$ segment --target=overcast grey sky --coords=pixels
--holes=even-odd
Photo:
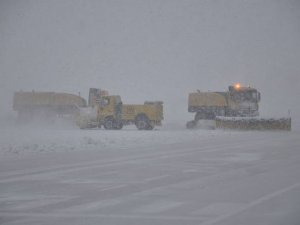
[[[300,115],[299,101],[300,91],[300,0],[122,0],[96,0],[92,1],[74,0],[31,0],[27,1],[7,0],[0,0],[0,115],[6,114],[12,110],[12,97],[15,90],[23,90],[56,91],[74,93],[81,92],[86,98],[89,86],[107,89],[112,93],[121,95],[124,103],[141,103],[145,100],[164,100],[166,119],[186,121],[187,117],[193,118],[187,112],[187,94],[195,89],[208,90],[225,90],[229,84],[236,82],[257,87],[262,94],[261,111],[265,114],[285,114],[289,108],[295,114]]]

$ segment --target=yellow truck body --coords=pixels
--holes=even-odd
[[[229,86],[229,90],[225,92],[199,92],[189,94],[188,103],[188,112],[196,112],[195,119],[197,121],[200,119],[213,119],[217,116],[246,116],[250,117],[259,115],[259,110],[260,93],[256,89],[249,87],[243,87]]]
[[[36,91],[29,92],[25,92],[21,91],[14,93],[13,102],[13,109],[19,113],[19,116],[23,116],[26,115],[26,118],[32,117],[37,114],[41,115],[41,111],[45,116],[60,114],[58,115],[69,114],[73,114],[77,112],[77,107],[86,107],[86,101],[82,97],[75,95],[66,93],[46,92],[34,92]]]
[[[214,128],[247,130],[291,130],[291,118],[281,118],[277,119],[271,118],[258,118],[259,114],[259,109],[260,93],[255,88],[249,87],[243,87],[239,84],[228,86],[228,91],[224,92],[197,92],[189,94],[188,101],[188,112],[195,112],[194,120],[187,122],[186,127],[189,128],[195,128],[199,125],[205,125],[203,121],[213,121],[216,123],[212,124],[207,127]],[[201,119],[202,121],[198,123]]]
[[[159,101],[153,102],[146,102],[140,105],[136,104],[123,104],[119,95],[111,96],[98,96],[97,99],[96,104],[86,108],[81,109],[77,119],[77,124],[81,129],[90,128],[100,127],[103,125],[105,129],[121,129],[125,125],[131,124],[135,124],[139,130],[150,130],[154,128],[154,126],[160,126],[163,119],[163,103]]]
[[[127,121],[134,121],[137,115],[141,114],[145,114],[148,118],[150,121],[154,121],[157,125],[158,124],[163,120],[163,106],[162,104],[153,102],[153,103],[146,103],[142,105],[132,104],[134,105],[127,104],[122,106],[122,120]]]
[[[225,98],[224,94],[213,92],[199,92],[195,93],[190,93],[188,99],[188,103],[189,107],[197,109],[195,108],[200,107],[226,107],[227,105],[226,96]]]
[[[77,105],[80,107],[84,107],[86,104],[86,102],[82,97],[71,94],[66,93],[44,92],[15,92],[14,96],[13,105],[14,110],[18,110],[25,107],[44,106],[72,106]]]

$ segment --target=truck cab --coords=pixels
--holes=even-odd
[[[232,111],[228,114],[232,114],[235,116],[248,116],[250,117],[259,115],[259,106],[258,104],[260,100],[260,94],[255,88],[247,87],[242,87],[238,84],[237,84],[233,86],[229,86],[228,99],[229,111]]]
[[[122,102],[120,96],[117,95],[113,96],[103,95],[105,96],[98,96],[92,100],[89,101],[90,105],[89,107],[80,109],[80,112],[77,118],[77,124],[81,129],[101,127],[103,125],[105,129],[121,129],[123,125],[122,124]]]
[[[121,97],[117,95],[113,96],[102,96],[99,100],[97,107],[97,115],[98,126],[99,128],[102,124],[107,129],[121,129],[123,125],[122,124],[122,104]]]

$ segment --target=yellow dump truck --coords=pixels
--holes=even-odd
[[[249,129],[268,130],[272,129],[289,130],[291,129],[291,118],[282,118],[278,119],[270,118],[258,118],[259,114],[259,109],[260,93],[255,88],[249,87],[243,87],[239,84],[229,86],[228,91],[224,92],[203,92],[199,91],[189,94],[188,101],[188,111],[195,114],[194,120],[187,122],[187,128],[195,128],[200,120],[210,120],[215,121],[215,127],[227,129]]]
[[[134,124],[140,130],[152,130],[156,126],[160,126],[163,119],[163,103],[159,101],[151,102],[146,102],[141,105],[133,105],[123,104],[120,96],[116,95],[106,95],[108,94],[100,91],[100,89],[97,93],[97,89],[90,89],[89,107],[85,107],[81,108],[77,118],[77,124],[81,129],[92,128],[98,127],[99,128],[103,127],[110,130],[117,129],[122,129],[123,125]]]
[[[13,102],[13,109],[18,112],[19,118],[26,120],[31,119],[36,116],[41,116],[46,117],[59,115],[74,114],[78,112],[78,107],[86,107],[86,101],[82,97],[75,95],[66,93],[46,92],[34,92],[36,91],[26,92],[21,91],[14,93]]]

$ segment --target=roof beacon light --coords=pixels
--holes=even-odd
[[[234,88],[235,86],[235,89],[240,89],[241,87],[240,83],[236,83],[238,84],[235,84]]]

